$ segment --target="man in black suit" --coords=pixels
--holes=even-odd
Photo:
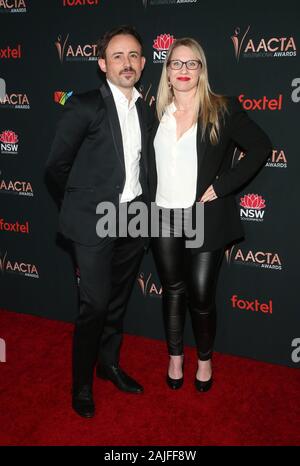
[[[121,203],[127,207],[134,201],[146,201],[147,191],[146,139],[147,125],[146,109],[134,85],[140,78],[145,62],[142,52],[142,42],[137,32],[129,26],[122,26],[106,33],[98,44],[99,67],[106,75],[106,81],[99,89],[73,96],[68,100],[53,143],[47,166],[48,173],[58,186],[63,198],[60,216],[60,232],[71,240],[80,274],[79,296],[80,300],[80,309],[75,325],[73,345],[73,409],[82,417],[92,417],[95,412],[92,387],[95,366],[97,376],[112,381],[122,392],[143,393],[143,387],[125,373],[119,365],[119,360],[124,313],[145,247],[145,239],[140,237],[98,237],[96,227],[99,216],[95,213],[99,202],[109,201],[118,209]]]

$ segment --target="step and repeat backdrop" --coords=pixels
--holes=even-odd
[[[227,250],[223,260],[217,295],[218,313],[217,351],[295,367],[300,367],[299,244],[300,155],[299,150],[300,71],[299,60],[300,49],[299,6],[297,1],[214,2],[201,0],[0,0],[0,82],[2,93],[0,103],[0,308],[67,321],[74,321],[77,307],[77,276],[67,242],[56,234],[58,211],[45,180],[44,168],[57,123],[65,103],[73,92],[80,92],[99,87],[100,79],[97,69],[96,42],[105,31],[117,25],[128,23],[136,26],[144,41],[147,64],[138,87],[148,105],[155,105],[155,96],[163,62],[167,51],[174,39],[185,36],[192,36],[201,43],[207,55],[210,83],[215,92],[236,96],[255,121],[266,131],[273,143],[273,151],[261,173],[236,197],[247,238]],[[125,328],[127,332],[159,339],[164,339],[161,309],[162,289],[150,251],[143,260],[129,306]],[[186,323],[186,344],[194,344],[190,322]],[[243,155],[236,149],[233,164]]]

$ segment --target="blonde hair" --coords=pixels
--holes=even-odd
[[[187,37],[175,40],[169,49],[166,59],[164,63],[158,88],[156,104],[156,109],[159,120],[161,120],[166,108],[173,100],[174,95],[172,89],[169,84],[168,79],[167,68],[173,52],[178,46],[185,46],[190,48],[201,62],[202,66],[199,78],[195,97],[194,122],[200,121],[202,129],[202,140],[209,125],[210,125],[209,132],[210,143],[214,144],[218,143],[220,127],[220,121],[227,110],[227,99],[223,96],[213,93],[209,85],[206,58],[203,49],[197,41]]]

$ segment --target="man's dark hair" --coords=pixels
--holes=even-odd
[[[108,31],[98,40],[97,45],[97,54],[98,58],[105,58],[105,53],[109,43],[112,38],[118,35],[130,35],[132,36],[137,40],[141,47],[142,55],[143,53],[143,45],[141,37],[134,27],[129,25],[122,25],[120,26],[115,28],[109,31]]]

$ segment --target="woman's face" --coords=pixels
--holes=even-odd
[[[167,72],[170,83],[175,91],[182,92],[186,92],[190,91],[195,88],[196,88],[201,71],[201,63],[199,64],[197,69],[188,69],[186,64],[183,64],[181,69],[171,69],[171,64],[173,67],[182,65],[177,60],[184,62],[191,61],[188,65],[190,65],[190,68],[196,66],[199,59],[195,54],[191,48],[187,46],[180,45],[174,49],[169,60],[173,62],[167,67]]]

